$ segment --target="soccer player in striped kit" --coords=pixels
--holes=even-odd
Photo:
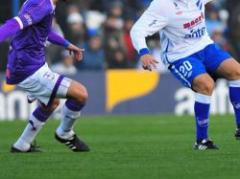
[[[55,12],[55,7],[60,0],[26,0],[17,16],[12,19],[8,20],[5,24],[0,27],[0,43],[10,37],[12,38],[9,54],[6,76],[7,83],[16,85],[28,93],[28,99],[30,103],[38,99],[39,105],[29,118],[29,122],[21,136],[19,138],[13,145],[11,149],[12,152],[36,152],[40,150],[33,145],[32,146],[33,141],[55,109],[59,106],[59,98],[63,98],[67,99],[62,109],[61,122],[55,133],[55,137],[59,142],[67,145],[73,152],[82,152],[89,151],[89,147],[82,141],[78,138],[73,129],[73,125],[78,117],[79,119],[81,111],[87,102],[88,96],[87,90],[81,83],[62,76],[51,71],[46,63],[45,54],[45,45],[47,41],[65,48],[74,55],[75,59],[79,61],[82,60],[84,50],[77,47],[51,30],[52,22]]]
[[[207,32],[207,28],[205,22],[205,5],[212,0],[154,0],[149,7],[135,24],[131,31],[131,37],[134,45],[140,56],[143,67],[147,70],[152,70],[156,65],[157,61],[150,54],[146,42],[146,37],[158,32],[160,33],[161,48],[161,56],[164,62],[168,67],[172,74],[186,86],[192,89],[195,93],[195,105],[194,105],[196,125],[196,142],[194,148],[199,150],[214,149],[218,148],[208,136],[209,117],[210,103],[215,83],[212,74],[220,75],[229,81],[229,88],[230,98],[234,108],[235,112],[237,129],[235,135],[236,139],[240,139],[240,64],[216,44],[212,41]]]

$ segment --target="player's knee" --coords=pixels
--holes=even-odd
[[[208,82],[204,82],[200,84],[198,85],[200,85],[197,92],[207,95],[210,95],[208,96],[212,95],[214,88],[214,82],[212,81],[206,81]]]
[[[231,74],[229,74],[229,75],[231,79],[229,80],[240,80],[240,68],[236,68],[234,71],[233,70]]]
[[[201,79],[201,77],[195,81],[193,88],[195,91],[202,94],[211,96],[213,92],[215,85],[215,84],[212,78],[208,77],[202,77]]]
[[[76,101],[82,104],[85,104],[87,102],[88,98],[89,94],[88,96],[88,92],[86,88],[87,87],[82,86],[78,88],[76,88],[76,96],[75,100],[78,100]]]

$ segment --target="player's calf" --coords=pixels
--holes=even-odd
[[[37,135],[40,131],[46,122],[48,118],[52,115],[53,111],[58,107],[59,103],[60,103],[58,99],[55,99],[50,106],[47,106],[40,104],[32,114],[30,117],[29,122],[24,131],[20,137],[14,145],[12,146],[11,151],[12,152],[14,153],[19,152],[17,153],[24,152],[22,153],[29,152],[39,152],[39,148],[33,145],[32,144],[35,139]]]
[[[235,114],[236,122],[237,129],[235,135],[236,139],[240,139],[240,64],[235,60],[231,58],[231,59],[226,60],[222,63],[218,69],[218,73],[220,74],[228,80],[229,80],[229,92],[230,100],[233,106]]]
[[[210,149],[213,147],[213,143],[209,140],[208,132],[209,120],[210,105],[211,101],[211,96],[213,92],[214,88],[214,82],[212,78],[207,74],[203,74],[196,77],[193,82],[193,86],[192,86],[196,93],[195,96],[195,103],[194,107],[196,126],[196,140],[195,149],[202,150]]]
[[[82,152],[89,151],[89,147],[82,141],[79,139],[73,130],[73,127],[77,119],[80,117],[82,109],[83,109],[86,103],[88,98],[88,94],[86,88],[82,85],[79,83],[75,81],[73,81],[70,86],[67,95],[68,98],[64,105],[62,109],[62,117],[60,126],[57,129],[55,134],[55,138],[60,142],[66,144],[72,151],[77,152]]]

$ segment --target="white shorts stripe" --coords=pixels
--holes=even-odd
[[[174,65],[172,65],[172,69],[174,70],[175,74],[179,76],[188,86],[189,87],[191,88],[191,83],[182,75]]]

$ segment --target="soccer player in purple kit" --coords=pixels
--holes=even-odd
[[[6,73],[6,79],[8,84],[15,84],[22,89],[27,92],[29,102],[32,102],[38,99],[39,105],[31,115],[29,119],[29,122],[19,139],[15,142],[11,148],[11,152],[23,153],[28,152],[36,152],[41,150],[32,144],[38,134],[50,116],[59,105],[59,98],[65,98],[67,99],[62,109],[61,118],[61,123],[55,133],[55,138],[61,143],[66,144],[73,152],[85,152],[90,150],[86,144],[78,138],[73,129],[76,119],[80,117],[81,111],[85,105],[88,98],[88,94],[86,88],[81,84],[75,81],[55,73],[50,70],[45,60],[45,47],[46,41],[65,47],[78,61],[82,60],[84,50],[77,47],[51,30],[56,4],[61,0],[26,0],[17,16],[9,20],[0,27],[0,42],[1,42],[12,36],[12,40],[10,48]]]

